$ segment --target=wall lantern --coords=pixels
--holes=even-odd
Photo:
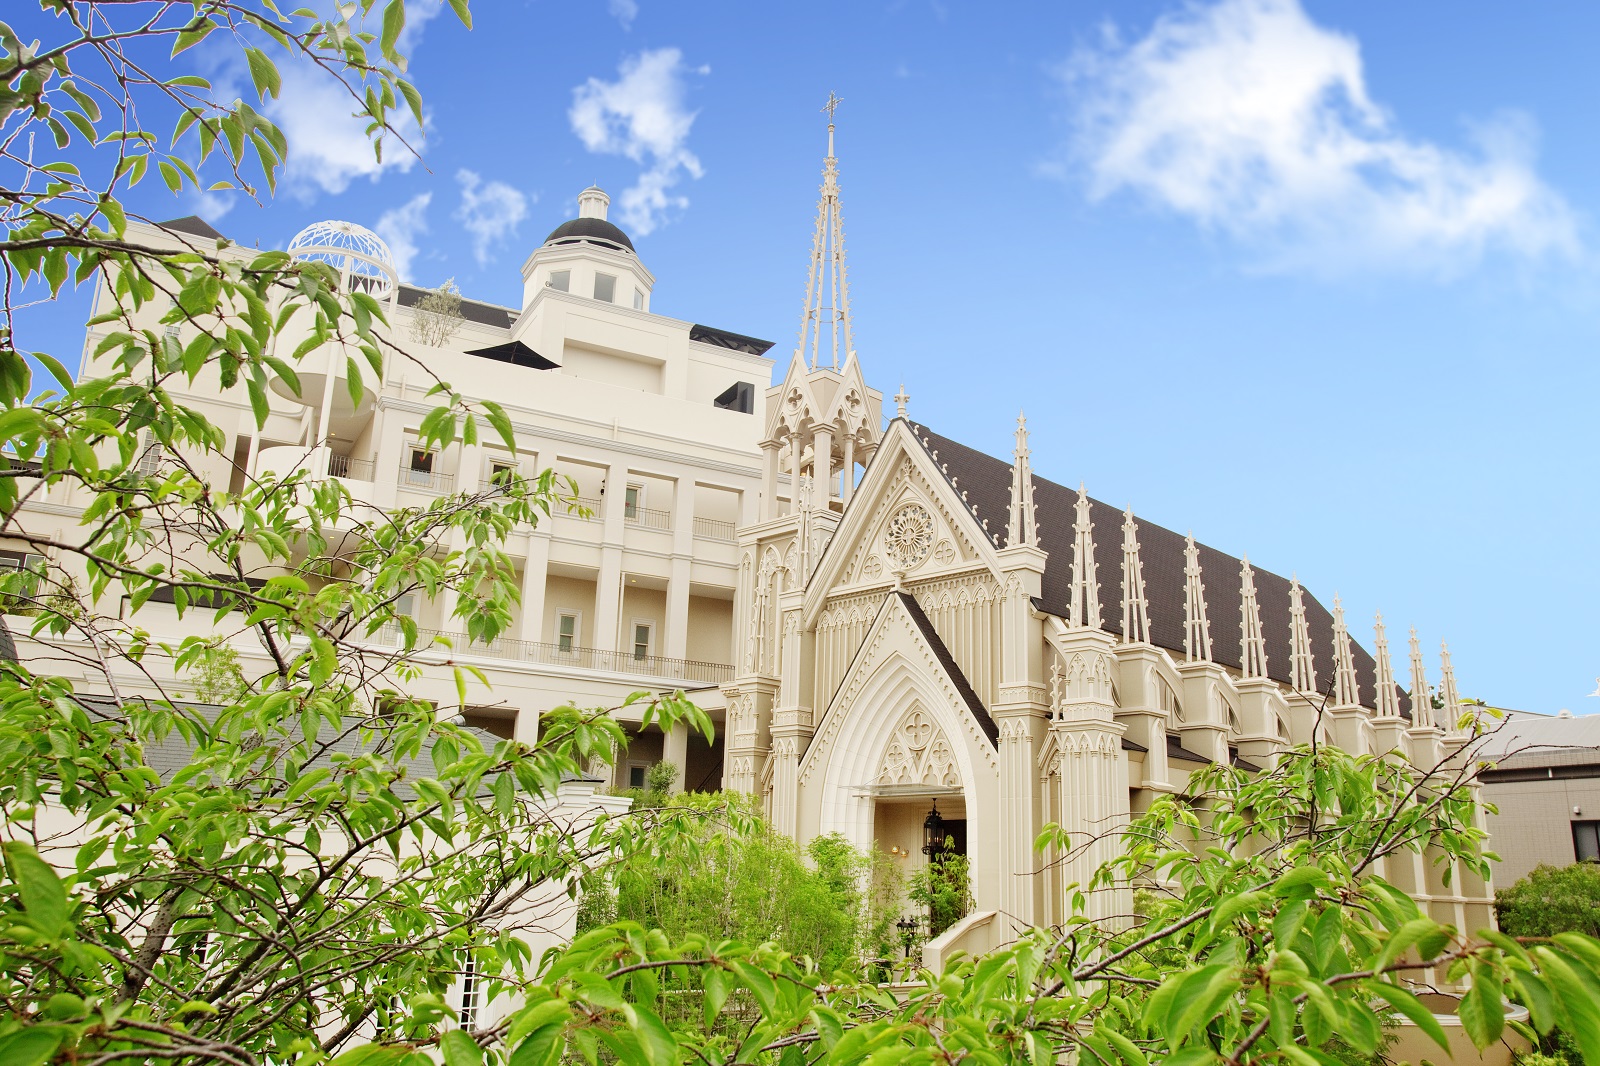
[[[906,916],[896,923],[904,944],[905,957],[909,959],[909,954],[917,932],[918,920],[914,917]]]
[[[923,829],[924,843],[922,849],[923,853],[931,859],[943,852],[945,845],[944,821],[937,809],[937,802],[935,798],[932,808],[924,821]]]

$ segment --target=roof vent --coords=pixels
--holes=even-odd
[[[1574,717],[1573,713],[1568,708],[1562,708],[1557,713],[1556,717],[1562,719],[1570,719]]]

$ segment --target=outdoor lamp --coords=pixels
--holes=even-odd
[[[896,923],[896,927],[900,930],[905,949],[905,957],[909,959],[909,953],[917,931],[918,923],[916,917],[906,916]]]
[[[923,826],[924,838],[923,853],[931,858],[943,850],[945,837],[942,818],[937,810],[937,802],[935,798],[932,808],[926,818]]]

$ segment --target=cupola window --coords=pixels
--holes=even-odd
[[[598,273],[595,275],[594,290],[594,299],[605,302],[614,302],[616,282],[616,278],[610,275]]]
[[[549,287],[562,291],[569,291],[570,285],[570,270],[551,271],[548,283]]]
[[[644,296],[641,290],[635,288],[633,291],[633,308],[637,310],[642,310],[644,303]]]

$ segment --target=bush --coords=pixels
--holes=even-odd
[[[1600,863],[1578,863],[1564,868],[1542,865],[1508,888],[1498,892],[1496,902],[1499,925],[1507,935],[1545,937],[1564,932],[1580,932],[1590,936],[1600,936]]]

